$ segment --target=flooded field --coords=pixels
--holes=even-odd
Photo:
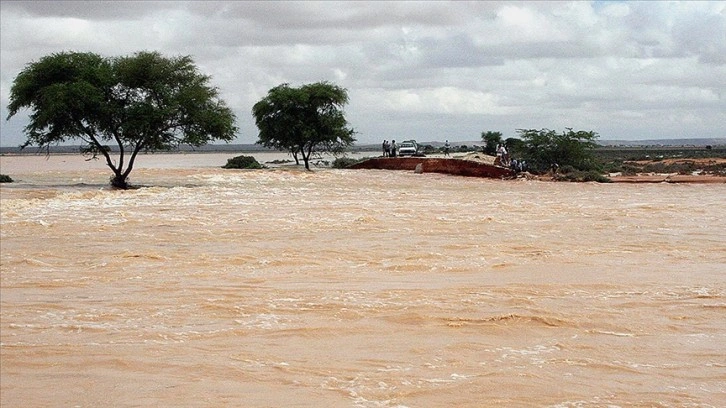
[[[1,407],[193,406],[328,407],[723,407],[726,403],[726,184],[608,184],[497,180],[390,171],[318,169],[310,172],[288,167],[250,171],[221,169],[229,154],[172,154],[142,157],[130,180],[142,188],[120,192],[108,189],[109,170],[100,162],[87,162],[77,156],[0,156],[0,171],[18,182],[0,185],[0,403]],[[260,163],[284,157],[257,153]]]

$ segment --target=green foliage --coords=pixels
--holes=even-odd
[[[563,165],[558,171],[559,173],[566,174],[572,173],[577,171],[573,166],[569,165]]]
[[[520,139],[516,138],[507,138],[504,142],[506,148],[508,153],[509,153],[510,157],[514,157],[518,158],[523,156],[526,150],[526,146],[524,142]]]
[[[0,174],[0,183],[11,183],[15,181],[9,176],[4,174]]]
[[[334,160],[331,165],[332,168],[342,169],[350,166],[359,162],[361,161],[359,160],[348,157],[339,157]]]
[[[566,173],[558,173],[554,175],[554,179],[557,181],[584,182],[590,182],[592,181],[602,183],[606,183],[613,182],[609,178],[603,175],[599,172],[595,170],[581,171],[572,169]]]
[[[524,144],[523,157],[534,171],[545,172],[555,164],[562,166],[570,166],[579,171],[595,170],[597,168],[592,151],[596,145],[597,133],[590,131],[574,131],[569,128],[561,134],[549,129],[534,130],[534,129],[517,130]]]
[[[582,177],[582,181],[589,182],[589,181],[593,181],[601,183],[608,183],[612,182],[612,180],[595,170],[591,170],[584,172],[584,173]]]
[[[233,141],[237,130],[233,113],[219,97],[217,89],[208,85],[210,77],[200,74],[189,56],[167,58],[156,52],[140,52],[131,56],[106,58],[93,53],[64,52],[49,55],[27,65],[15,79],[11,88],[8,119],[22,109],[31,109],[30,122],[25,129],[27,139],[23,147],[34,145],[45,147],[77,138],[86,144],[82,148],[83,154],[102,155],[113,172],[112,183],[115,187],[125,188],[137,154],[142,151],[169,150],[181,144],[200,146],[214,140]]]
[[[497,131],[488,131],[486,132],[482,132],[481,137],[483,142],[485,142],[484,153],[491,155],[496,155],[497,144],[498,145],[502,143],[502,133]]]
[[[257,143],[264,146],[288,151],[297,159],[298,154],[302,156],[306,169],[310,170],[309,163],[312,155],[327,152],[335,154],[343,153],[346,148],[355,142],[354,131],[349,128],[342,109],[348,102],[348,94],[346,89],[326,82],[319,82],[295,88],[282,84],[269,90],[268,95],[253,106],[252,112],[259,130],[259,139]]]
[[[228,160],[226,164],[222,167],[226,169],[260,169],[265,168],[252,156],[237,156]]]

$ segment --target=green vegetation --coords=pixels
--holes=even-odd
[[[268,147],[289,151],[298,163],[298,155],[302,156],[306,169],[310,169],[310,160],[313,155],[325,152],[336,154],[342,153],[355,142],[354,131],[349,128],[342,109],[348,102],[348,94],[346,89],[326,82],[319,82],[295,88],[283,84],[269,90],[268,95],[253,106],[252,112],[259,130],[258,144]]]
[[[348,157],[339,157],[334,160],[331,165],[332,168],[340,169],[345,168],[362,161],[367,159],[355,159]]]
[[[524,141],[520,139],[516,138],[507,138],[504,142],[506,148],[511,158],[517,157],[515,158],[523,157],[526,151],[527,147]]]
[[[521,129],[517,130],[523,142],[523,157],[527,162],[530,168],[537,172],[545,172],[554,165],[565,166],[571,166],[575,169],[581,171],[598,170],[592,151],[596,146],[595,141],[599,135],[592,131],[574,131],[569,128],[560,133],[547,129],[536,130],[532,129]]]
[[[243,156],[237,156],[228,160],[226,164],[222,167],[226,169],[260,169],[264,168],[254,157],[250,156]]]
[[[603,175],[600,171],[594,170],[588,170],[586,171],[578,170],[571,166],[567,165],[560,168],[558,172],[552,176],[557,181],[584,182],[593,181],[603,183],[612,182],[609,178]]]
[[[9,176],[4,174],[0,174],[0,183],[11,183],[15,181]]]
[[[41,148],[76,139],[85,143],[81,151],[95,158],[100,154],[113,172],[111,183],[114,187],[125,189],[138,152],[170,150],[182,144],[198,147],[214,140],[232,141],[237,131],[234,114],[218,96],[218,90],[208,85],[209,77],[201,74],[189,56],[167,58],[156,52],[141,52],[125,57],[105,58],[93,53],[65,52],[49,55],[29,64],[16,77],[11,88],[8,119],[22,109],[31,109],[30,122],[25,129],[27,140],[22,147],[37,145]]]
[[[593,154],[593,150],[596,146],[597,133],[590,131],[576,131],[569,128],[560,133],[547,129],[518,129],[517,131],[521,138],[508,138],[504,141],[500,132],[487,131],[482,133],[482,139],[485,143],[484,153],[495,156],[497,145],[504,144],[507,149],[510,159],[525,160],[529,171],[540,174],[555,170],[555,179],[566,181],[591,181],[606,182],[611,181],[603,176],[600,167]]]
[[[502,133],[497,131],[487,131],[481,133],[481,138],[485,145],[483,149],[485,153],[492,156],[496,155],[497,147],[503,141],[502,137],[503,137]]]

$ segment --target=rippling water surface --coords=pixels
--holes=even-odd
[[[478,407],[482,406],[627,407],[725,407],[726,403],[726,185],[552,183],[529,181],[506,181],[406,172],[319,169],[312,172],[283,168],[254,171],[224,170],[225,154],[144,156],[131,177],[142,189],[115,192],[106,187],[110,172],[101,164],[72,156],[0,157],[1,170],[18,181],[1,187],[0,406],[195,406]]]

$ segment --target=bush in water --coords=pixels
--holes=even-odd
[[[231,159],[228,159],[228,163],[221,167],[228,169],[260,169],[264,168],[254,157],[250,156],[238,156]]]

